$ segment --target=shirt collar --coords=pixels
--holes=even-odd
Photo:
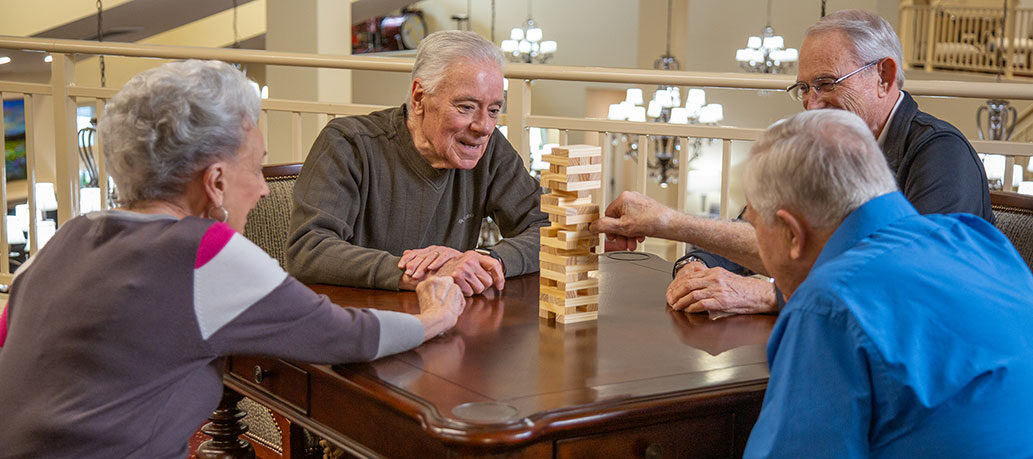
[[[877,142],[881,150],[883,148],[887,137],[887,134],[892,124],[893,119],[899,108],[903,99],[903,91],[898,92],[898,97],[892,110],[887,119],[881,132],[877,139]]]
[[[876,197],[870,200],[849,214],[843,221],[829,239],[814,264],[813,269],[835,258],[856,245],[863,239],[901,219],[919,214],[899,190]]]

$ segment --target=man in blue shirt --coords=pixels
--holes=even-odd
[[[760,258],[788,299],[768,342],[770,378],[761,413],[748,442],[745,457],[1033,457],[1033,275],[1007,239],[984,219],[966,214],[920,216],[900,192],[872,134],[858,116],[842,110],[818,110],[799,114],[772,126],[755,144],[746,172],[747,218],[756,230]],[[677,234],[677,212],[659,212],[657,203],[641,197],[634,206],[612,207],[594,228],[616,230],[624,236]]]

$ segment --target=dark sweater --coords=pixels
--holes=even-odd
[[[403,106],[360,116],[336,118],[325,127],[314,143],[296,184],[286,265],[291,274],[306,283],[326,283],[369,288],[397,289],[402,273],[397,264],[404,250],[440,245],[463,251],[476,248],[482,219],[490,215],[498,224],[505,238],[493,248],[504,262],[507,277],[538,271],[539,227],[548,225],[547,216],[539,211],[540,185],[528,174],[518,154],[498,130],[493,133],[478,164],[470,170],[432,168],[416,149],[405,124],[405,110]]]

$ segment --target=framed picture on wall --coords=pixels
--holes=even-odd
[[[26,144],[25,109],[23,99],[3,100],[3,116],[5,136],[4,154],[6,165],[6,177],[8,181],[23,180],[27,178],[26,159]]]

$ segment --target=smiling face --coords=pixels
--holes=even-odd
[[[834,91],[826,92],[810,91],[802,101],[805,110],[832,108],[847,110],[860,116],[873,131],[882,124],[889,113],[880,99],[880,86],[879,65],[874,65],[844,80],[837,85]],[[801,47],[798,69],[797,81],[809,83],[819,78],[830,78],[837,79],[868,63],[858,62],[851,50],[855,48],[846,34],[840,31],[830,31],[812,34],[806,37]]]
[[[423,157],[435,168],[473,169],[483,155],[488,141],[495,128],[503,102],[503,77],[501,71],[495,63],[462,59],[449,65],[447,73],[432,93],[426,92],[419,78],[413,82],[412,95],[412,115],[409,121],[409,128],[416,146]]]

